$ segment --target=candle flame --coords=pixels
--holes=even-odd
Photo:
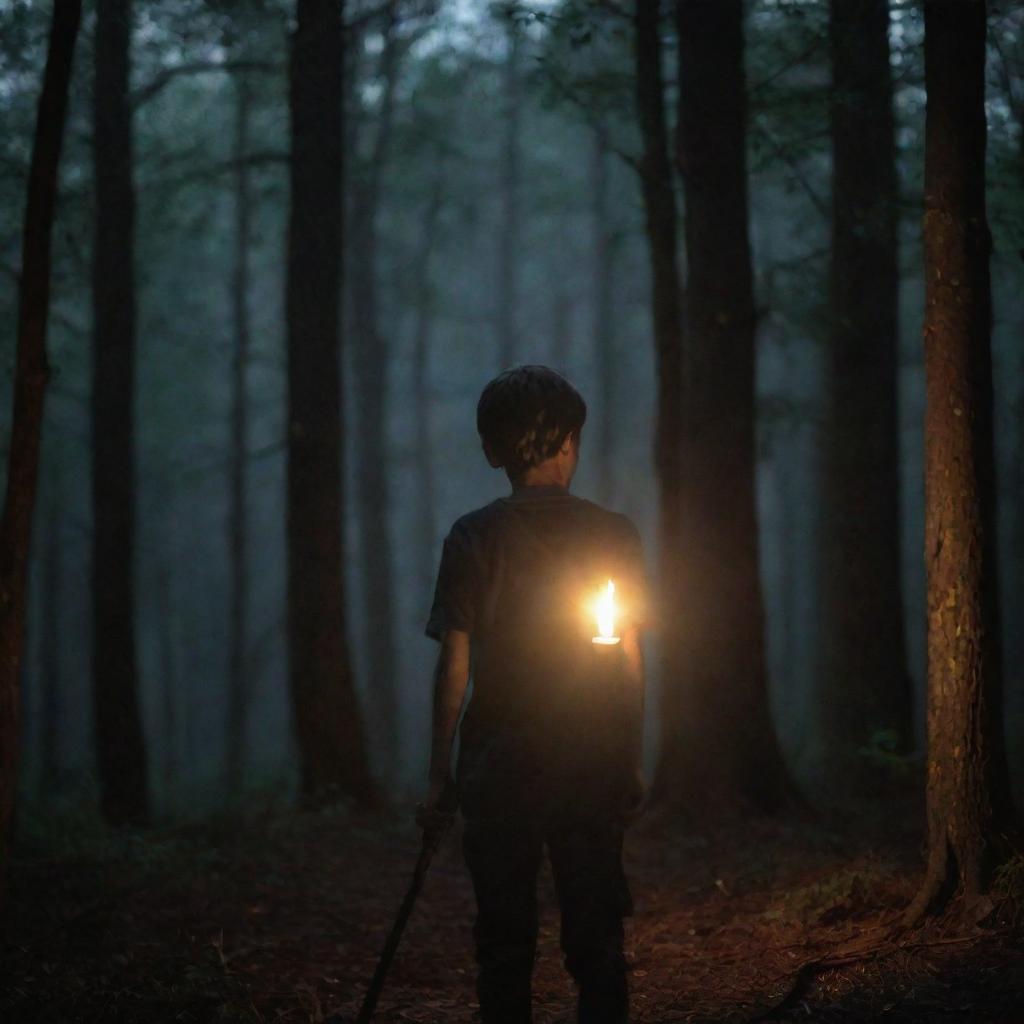
[[[597,635],[592,638],[594,643],[603,644],[617,644],[620,639],[615,633],[615,615],[617,610],[615,602],[615,587],[612,581],[608,580],[607,585],[602,591],[596,606],[597,628]]]

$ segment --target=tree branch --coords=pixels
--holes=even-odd
[[[272,73],[284,72],[284,65],[276,62],[251,60],[238,60],[234,61],[198,61],[185,63],[164,69],[145,85],[134,91],[131,97],[131,105],[134,112],[154,98],[176,79],[180,77],[209,73],[227,73],[247,71],[251,72]]]
[[[255,167],[263,167],[281,165],[287,165],[289,158],[288,151],[267,150],[250,152],[242,160],[230,159],[213,162],[204,166],[194,168],[178,177],[156,177],[146,182],[148,186],[179,188],[196,183],[207,182],[242,166]]]
[[[750,122],[754,129],[768,144],[774,153],[789,169],[793,177],[801,186],[817,212],[827,219],[832,215],[827,203],[818,194],[807,178],[797,162],[788,153],[785,148],[772,134],[772,133],[755,119]]]
[[[385,2],[365,10],[344,23],[343,29],[347,34],[361,31],[369,24],[382,17],[390,17],[397,13],[396,9],[399,5],[396,0],[385,0]],[[409,4],[411,9],[404,14],[404,18],[429,17],[437,13],[438,0],[417,0]]]
[[[560,77],[549,61],[545,61],[542,66],[545,75],[559,96],[571,105],[576,107],[591,130],[599,134],[606,131],[600,117],[569,83]],[[607,150],[621,159],[635,171],[640,172],[640,162],[636,157],[616,146],[609,139],[606,144]]]

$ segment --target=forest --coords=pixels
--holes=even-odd
[[[0,448],[5,497],[0,538],[0,1017],[13,1022],[337,1022],[355,1019],[422,841],[413,813],[427,786],[436,642],[425,635],[444,540],[454,520],[510,490],[482,454],[475,409],[483,386],[508,366],[550,365],[574,382],[588,404],[573,492],[629,516],[640,532],[655,611],[644,634],[646,811],[626,834],[624,858],[634,906],[624,935],[633,1021],[1024,1021],[1024,76],[1024,4],[998,0],[0,0]],[[373,1019],[432,1023],[479,1020],[473,957],[474,892],[461,859],[458,819],[438,846]],[[575,1020],[573,983],[562,969],[555,888],[545,867],[533,994],[537,1024]]]

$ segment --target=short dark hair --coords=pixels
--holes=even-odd
[[[508,369],[489,382],[483,390],[477,406],[477,428],[482,440],[498,463],[513,477],[556,454],[568,436],[573,435],[578,439],[586,418],[586,403],[572,383],[554,369],[540,365],[522,365]]]

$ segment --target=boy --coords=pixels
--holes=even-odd
[[[546,843],[561,908],[561,941],[567,968],[578,985],[578,1020],[587,1024],[627,1021],[628,1006],[622,918],[631,911],[621,858],[624,823],[641,807],[644,789],[640,767],[644,674],[639,638],[644,597],[640,537],[630,520],[569,494],[586,413],[585,402],[568,380],[545,366],[519,366],[503,373],[485,387],[477,408],[477,424],[487,462],[506,471],[513,493],[457,520],[445,542],[427,634],[442,643],[435,675],[432,748],[428,794],[419,812],[423,825],[432,819],[449,778],[452,744],[472,668],[473,689],[460,730],[457,782],[465,824],[463,847],[479,906],[474,932],[479,970],[477,987],[482,1024],[527,1024],[531,1019],[531,978],[537,934],[536,879]],[[593,600],[612,581],[615,587],[617,643],[597,644]]]

